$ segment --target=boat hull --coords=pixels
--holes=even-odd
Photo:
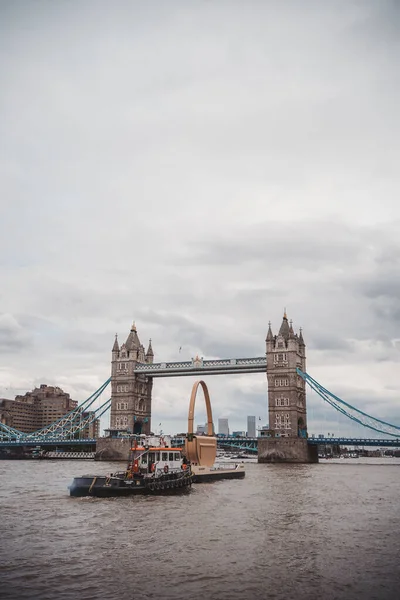
[[[156,479],[150,478],[133,479],[129,480],[116,477],[112,477],[91,475],[75,477],[70,487],[69,485],[70,496],[77,497],[91,496],[94,497],[123,497],[135,495],[159,495],[172,494],[189,490],[192,483],[192,474],[186,474],[178,477],[168,476],[162,476]]]
[[[194,466],[192,467],[193,479],[193,483],[198,483],[214,481],[226,479],[241,479],[245,477],[245,472],[244,465],[240,464],[236,464],[234,465],[215,465],[212,467]]]

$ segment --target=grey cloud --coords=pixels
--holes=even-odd
[[[27,331],[15,317],[10,314],[0,313],[0,352],[5,354],[10,353],[17,353],[22,350],[25,352],[33,347],[33,339],[31,332]]]
[[[309,339],[308,347],[312,350],[328,351],[349,352],[354,352],[354,348],[349,340],[336,336],[335,333],[323,332],[318,330],[313,332],[313,333]]]
[[[360,240],[360,231],[349,227],[340,222],[334,223],[326,221],[299,223],[289,221],[285,223],[269,221],[264,224],[241,229],[239,234],[228,236],[225,231],[219,236],[198,244],[194,243],[186,258],[186,262],[211,266],[216,265],[244,265],[249,262],[256,261],[262,261],[273,268],[304,268],[308,269],[337,262],[342,263],[354,261],[362,251]]]
[[[124,339],[134,319],[144,345],[151,336],[157,360],[177,359],[198,352],[207,356],[263,355],[269,319],[277,332],[285,305],[296,326],[304,326],[309,371],[319,370],[322,384],[331,366],[351,366],[349,386],[361,387],[361,369],[376,368],[375,388],[380,380],[395,388],[386,369],[397,364],[399,248],[398,106],[400,102],[398,71],[398,5],[391,2],[300,3],[187,2],[143,4],[90,1],[73,5],[36,1],[34,10],[23,0],[0,5],[1,146],[0,153],[0,243],[1,311],[11,316],[1,331],[2,363],[0,385],[22,386],[40,376],[69,385],[78,399],[103,382],[110,369],[110,353],[115,331]],[[235,428],[243,429],[247,410],[267,406],[261,391],[249,385],[250,379],[212,379],[217,411],[235,403]],[[185,415],[189,381],[184,379],[155,385],[155,410]]]
[[[400,296],[400,280],[398,279],[400,275],[399,271],[390,273],[386,273],[386,277],[379,274],[377,278],[371,277],[371,280],[365,283],[362,287],[362,291],[369,297],[374,299],[379,297],[394,298],[398,299]]]

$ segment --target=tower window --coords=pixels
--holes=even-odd
[[[116,409],[119,410],[128,410],[128,402],[120,402],[116,403]]]
[[[289,398],[279,397],[277,397],[276,400],[276,406],[289,406]]]
[[[288,387],[289,385],[289,379],[287,378],[282,378],[278,379],[275,379],[275,387],[280,387],[278,386],[284,387]]]
[[[119,416],[121,417],[116,417],[115,422],[117,428],[120,427],[126,427],[128,424],[128,417],[124,416]]]

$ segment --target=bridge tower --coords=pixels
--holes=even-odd
[[[138,434],[142,433],[149,434],[151,430],[152,378],[140,373],[135,373],[136,364],[153,363],[154,354],[150,340],[147,352],[139,339],[134,322],[125,343],[120,346],[116,335],[112,350],[111,373],[111,386],[112,394],[110,428]]]
[[[288,462],[301,463],[318,462],[318,456],[316,448],[307,443],[307,435],[306,390],[304,381],[297,373],[297,367],[306,372],[306,360],[305,345],[301,329],[298,334],[294,332],[292,321],[289,322],[285,311],[280,329],[277,335],[273,334],[270,323],[266,339],[269,420],[269,431],[260,437],[258,444],[258,462]]]
[[[300,368],[304,373],[306,369],[305,345],[301,328],[298,335],[294,331],[291,321],[289,322],[285,311],[278,335],[273,335],[270,323],[267,335],[266,342],[268,393],[269,419],[269,428],[282,437],[307,437],[306,397],[305,382],[297,373],[296,369]]]

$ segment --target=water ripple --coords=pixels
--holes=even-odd
[[[246,479],[195,486],[190,494],[179,496],[112,499],[69,498],[67,486],[74,476],[85,470],[76,462],[46,462],[0,461],[2,539],[0,549],[0,593],[2,600],[48,600],[139,599],[176,600],[206,596],[214,600],[291,599],[397,600],[400,581],[397,557],[400,553],[399,466],[393,463],[387,465],[346,463],[317,465],[248,465]],[[115,465],[97,464],[89,470],[105,473],[115,470]]]

